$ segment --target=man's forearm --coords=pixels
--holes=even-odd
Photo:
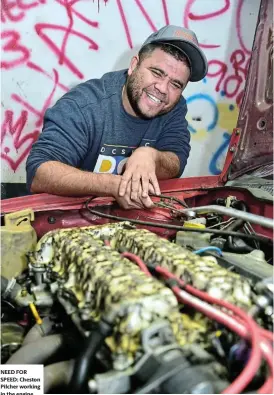
[[[31,192],[36,193],[46,193],[64,196],[83,196],[87,195],[104,196],[113,196],[117,193],[120,181],[120,176],[109,174],[99,174],[83,171],[62,163],[54,161],[51,161],[41,164],[37,170],[31,186]]]
[[[156,169],[156,175],[158,179],[168,179],[177,177],[179,173],[180,167],[180,162],[178,157],[174,152],[173,154],[172,152],[153,150],[157,152],[155,153]]]

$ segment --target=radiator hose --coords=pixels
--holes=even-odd
[[[91,367],[94,362],[95,356],[97,352],[101,347],[105,339],[111,334],[112,330],[112,325],[105,321],[101,320],[95,328],[91,332],[89,336],[82,352],[75,362],[74,368],[70,385],[70,390],[72,394],[89,393],[87,386],[89,377],[92,375]]]

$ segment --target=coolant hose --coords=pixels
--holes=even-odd
[[[94,362],[95,356],[97,352],[101,347],[106,337],[110,335],[112,331],[112,326],[108,323],[102,320],[101,320],[96,328],[92,330],[87,340],[87,342],[82,352],[75,362],[72,378],[70,384],[70,393],[76,394],[89,392],[87,386],[88,382],[88,378],[92,375],[91,367]]]
[[[73,359],[68,361],[64,361],[56,363],[49,365],[44,368],[44,393],[46,394],[50,392],[55,392],[54,390],[58,387],[68,387],[69,383],[71,380],[74,365],[75,361]]]
[[[60,350],[63,345],[63,339],[62,335],[58,334],[48,336],[44,337],[36,341],[29,343],[15,352],[8,360],[5,364],[43,364],[58,351]]]
[[[30,343],[35,342],[44,337],[45,336],[49,335],[51,331],[53,326],[53,322],[51,321],[49,317],[44,317],[43,320],[42,324],[35,324],[29,331],[26,335],[22,344],[22,347]]]

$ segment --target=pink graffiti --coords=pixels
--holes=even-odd
[[[49,79],[54,80],[54,76],[53,76],[42,68],[42,67],[30,61],[28,62],[27,62],[26,66],[32,70],[36,71],[48,77]],[[59,83],[59,78],[57,82],[58,87],[59,87],[66,92],[70,91],[69,90],[69,88],[60,82]]]
[[[89,44],[88,49],[98,50],[98,45],[91,39],[85,35],[73,29],[74,22],[73,15],[74,14],[79,18],[89,24],[89,25],[98,28],[98,23],[89,20],[73,8],[80,0],[57,0],[58,3],[65,8],[69,21],[68,26],[61,26],[56,24],[44,23],[39,23],[35,25],[35,29],[38,36],[40,37],[59,59],[59,64],[62,65],[63,64],[67,66],[72,73],[76,75],[79,79],[83,79],[84,77],[83,73],[79,70],[75,64],[66,54],[66,48],[69,37],[72,36],[77,37]],[[59,48],[57,44],[55,44],[54,40],[50,38],[46,31],[60,31],[64,32],[61,48]]]
[[[251,54],[251,51],[247,49],[244,43],[241,30],[241,22],[240,24],[241,18],[241,13],[243,5],[243,0],[239,0],[239,2],[236,13],[236,26],[237,34],[241,47],[246,54],[249,55]]]
[[[162,0],[162,4],[163,12],[164,12],[165,24],[168,24],[166,25],[170,24],[168,10],[166,2],[166,0]]]
[[[204,20],[202,21],[209,19],[214,18],[223,14],[229,9],[230,5],[230,0],[225,0],[225,4],[224,7],[217,11],[210,13],[202,15],[196,15],[191,12],[192,7],[196,0],[189,0],[186,5],[184,14],[183,19],[183,23],[186,28],[190,28],[189,25],[189,19],[199,21]],[[201,44],[199,45],[203,48],[217,48],[221,46],[217,44]]]
[[[32,145],[38,137],[40,132],[38,128],[42,126],[44,114],[46,110],[52,103],[53,99],[58,83],[59,76],[57,71],[53,69],[54,77],[54,85],[49,95],[45,100],[41,111],[33,107],[33,106],[16,94],[12,94],[11,97],[14,101],[22,105],[25,109],[21,111],[21,115],[15,123],[14,120],[14,113],[10,110],[6,110],[4,119],[1,130],[1,158],[7,162],[14,172],[24,160],[30,151]],[[24,152],[19,153],[17,159],[13,160],[9,154],[11,149],[4,144],[4,140],[8,135],[12,136],[13,145],[14,151],[18,152],[27,141],[30,142],[23,151]],[[24,130],[30,114],[34,115],[37,119],[34,131],[23,135]]]
[[[22,111],[20,116],[15,122],[14,117],[14,113],[10,110],[6,110],[5,113],[4,118],[1,129],[1,158],[7,162],[12,170],[15,172],[19,166],[25,159],[29,152],[33,143],[35,142],[39,135],[39,130],[35,130],[32,132],[28,133],[23,136],[23,131],[28,120],[28,112],[24,110]],[[4,139],[9,135],[12,137],[13,145],[14,149],[16,153],[27,143],[28,143],[23,151],[19,154],[15,160],[10,156],[10,148],[4,145]]]
[[[46,0],[33,1],[31,0],[1,0],[1,22],[4,23],[8,21],[11,22],[18,22],[22,21],[25,17],[26,15],[26,11],[30,10],[46,3]]]
[[[52,101],[54,95],[58,84],[58,80],[59,78],[58,73],[55,69],[53,70],[54,76],[54,85],[52,90],[49,96],[47,97],[41,110],[38,110],[31,106],[28,102],[24,101],[21,97],[16,94],[12,94],[11,97],[12,99],[21,104],[31,112],[38,118],[35,124],[36,127],[41,127],[43,123],[43,120],[44,114],[46,110],[50,105]]]
[[[125,32],[128,44],[130,48],[133,48],[133,44],[129,28],[122,4],[121,0],[116,0],[118,9],[121,17]]]
[[[4,42],[2,49],[3,57],[6,54],[10,55],[10,53],[15,54],[15,59],[11,60],[1,60],[1,68],[8,70],[17,66],[23,64],[28,60],[30,56],[30,52],[24,45],[20,44],[21,37],[19,33],[15,31],[8,30],[1,33],[1,38]]]
[[[246,78],[248,70],[249,59],[246,59],[246,56],[242,49],[237,49],[231,54],[230,59],[230,63],[233,69],[233,73],[229,73],[229,69],[227,65],[223,62],[216,59],[209,61],[209,69],[206,77],[213,78],[219,77],[218,78],[215,88],[216,92],[220,92],[221,91],[223,95],[229,98],[236,98],[236,102],[239,107],[243,94],[242,86]],[[213,68],[216,71],[212,71]]]

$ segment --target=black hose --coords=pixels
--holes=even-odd
[[[105,321],[101,320],[96,328],[92,330],[88,338],[84,349],[79,358],[76,359],[72,376],[70,384],[70,393],[76,394],[89,392],[87,386],[88,382],[88,378],[92,375],[91,367],[94,362],[95,356],[97,352],[101,347],[106,337],[110,335],[112,331],[112,326]]]
[[[235,244],[234,239],[234,237],[230,235],[229,237],[228,235],[227,245],[228,249],[236,253],[248,253],[254,250],[253,249],[252,247],[251,247],[242,240],[243,245],[239,245]],[[227,231],[237,231],[244,225],[245,221],[241,219],[237,219],[227,227]],[[231,204],[232,207],[246,212],[247,208],[246,204],[242,201],[233,201]]]

